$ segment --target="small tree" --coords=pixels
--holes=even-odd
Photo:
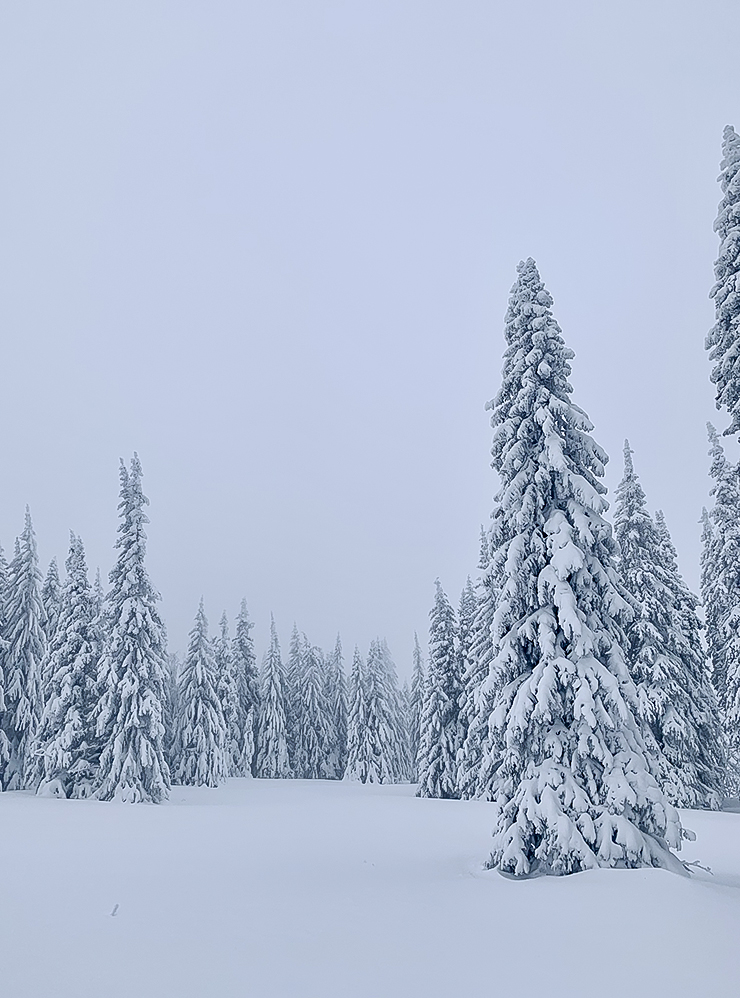
[[[201,598],[180,679],[179,690],[180,709],[177,740],[178,767],[175,774],[175,782],[188,785],[216,787],[226,779],[228,772],[226,727],[222,708],[216,689],[218,678],[213,645],[208,636],[208,623]]]

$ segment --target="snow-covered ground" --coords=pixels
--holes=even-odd
[[[488,804],[415,799],[412,787],[377,787],[317,782],[233,780],[218,790],[175,788],[169,805],[154,806],[51,800],[14,792],[0,795],[0,994],[9,998],[183,998],[193,996],[274,998],[429,998],[460,995],[505,995],[511,987],[519,996],[705,996],[737,993],[737,944],[740,939],[740,814],[686,812],[683,820],[697,832],[697,842],[685,845],[683,856],[713,868],[686,879],[661,871],[604,871],[516,883],[481,868],[488,853],[491,817]]]

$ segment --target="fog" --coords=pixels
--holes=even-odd
[[[594,436],[611,454],[607,485],[620,481],[622,440],[628,435],[651,509],[664,508],[688,583],[698,586],[699,518],[708,490],[705,421],[716,416],[703,342],[714,316],[710,300],[722,127],[740,121],[737,3],[640,3],[340,2],[24,2],[0,9],[0,316],[2,343],[0,541],[10,550],[30,504],[44,572],[51,556],[64,560],[70,528],[83,535],[91,564],[108,573],[114,557],[119,458],[140,453],[150,505],[149,564],[174,648],[182,650],[201,594],[212,623],[247,597],[261,654],[273,611],[285,645],[294,620],[313,642],[329,647],[340,630],[346,650],[385,634],[403,676],[409,669],[414,629],[424,638],[437,575],[454,602],[477,562],[479,525],[488,519],[497,481],[489,466],[490,428],[484,405],[498,387],[507,296],[520,258],[535,257],[568,345],[574,349],[574,399],[595,422]]]

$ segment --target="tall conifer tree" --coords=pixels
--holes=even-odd
[[[220,633],[214,641],[214,647],[216,674],[216,691],[223,713],[226,732],[226,751],[228,776],[236,776],[251,775],[251,765],[246,773],[243,764],[242,754],[244,737],[243,716],[240,705],[227,616],[224,611],[220,621]]]
[[[233,666],[235,675],[237,694],[237,713],[236,717],[239,730],[238,745],[240,754],[239,761],[235,760],[236,768],[235,775],[249,776],[253,774],[254,765],[255,743],[260,707],[260,683],[251,631],[253,626],[249,616],[246,599],[242,599],[237,619],[232,651]]]
[[[718,409],[723,408],[730,414],[731,423],[725,434],[740,433],[740,296],[737,291],[740,284],[740,138],[729,124],[724,130],[720,179],[722,195],[714,228],[720,239],[719,253],[715,266],[715,283],[710,294],[715,303],[715,324],[705,340],[710,360],[714,362],[711,379],[716,386],[716,404]]]
[[[413,766],[414,778],[418,780],[418,758],[421,730],[421,721],[423,709],[425,692],[425,673],[423,655],[419,644],[417,632],[414,632],[414,641],[412,676],[409,701],[409,737],[411,758]]]
[[[344,777],[348,781],[365,783],[370,782],[377,782],[374,761],[374,748],[371,741],[368,720],[368,700],[367,679],[363,660],[359,649],[355,647],[349,687],[348,736],[348,754]]]
[[[164,753],[163,707],[166,695],[165,686],[166,654],[164,631],[157,607],[159,596],[152,586],[145,565],[146,543],[145,524],[149,522],[143,508],[149,503],[141,487],[142,471],[138,455],[134,454],[129,472],[122,460],[120,470],[120,516],[117,561],[110,574],[111,589],[108,597],[106,616],[108,627],[99,673],[101,698],[97,713],[97,733],[102,745],[98,794],[103,801],[115,798],[131,802],[161,802],[169,796],[170,776]]]
[[[680,866],[669,848],[681,846],[679,817],[658,786],[637,719],[637,694],[625,662],[619,616],[628,610],[613,566],[617,548],[603,515],[607,506],[601,481],[607,457],[590,436],[592,426],[585,413],[571,402],[570,358],[551,309],[552,302],[531,259],[520,264],[507,315],[507,342],[512,350],[505,364],[505,381],[492,406],[493,464],[501,479],[491,534],[491,556],[499,590],[493,628],[494,652],[488,684],[497,694],[489,724],[490,792],[498,814],[490,866],[520,877],[537,873],[566,874],[593,867]]]

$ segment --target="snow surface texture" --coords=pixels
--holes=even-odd
[[[683,856],[713,868],[685,879],[657,869],[591,871],[569,877],[513,881],[481,867],[490,847],[492,805],[484,802],[417,799],[411,786],[234,779],[218,789],[173,787],[170,801],[157,807],[39,798],[25,792],[0,794],[0,840],[3,855],[14,857],[4,870],[0,925],[1,994],[18,998],[238,998],[395,998],[506,994],[609,998],[631,992],[652,998],[737,993],[736,943],[740,935],[740,813],[684,812],[685,823],[698,833]]]

